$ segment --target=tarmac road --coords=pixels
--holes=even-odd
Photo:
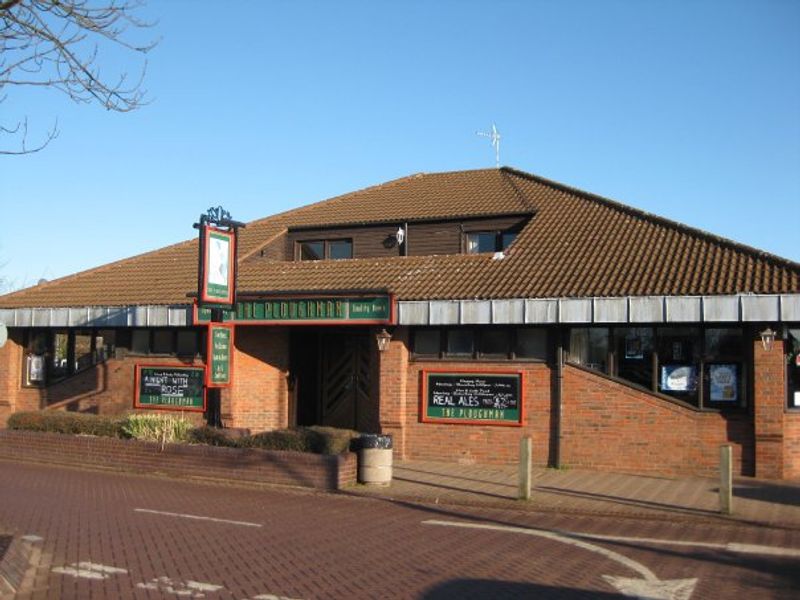
[[[643,597],[672,599],[743,598],[796,598],[800,585],[800,528],[756,527],[728,523],[549,514],[498,508],[427,505],[381,499],[274,488],[254,489],[0,461],[0,532],[14,533],[17,543],[31,550],[29,589],[18,598],[228,598],[262,600],[329,598],[595,598]]]

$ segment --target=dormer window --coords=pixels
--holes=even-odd
[[[518,232],[502,231],[474,231],[465,234],[465,251],[470,254],[479,253],[488,253],[504,251],[516,238]]]
[[[336,239],[332,240],[318,240],[298,241],[296,255],[298,259],[302,261],[311,260],[332,260],[349,259],[353,257],[353,244],[351,239]]]

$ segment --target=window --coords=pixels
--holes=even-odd
[[[478,231],[465,233],[465,249],[468,254],[496,252],[505,250],[516,238],[518,232],[502,231]]]
[[[646,389],[665,394],[702,408],[728,409],[746,406],[748,373],[743,329],[718,327],[618,327],[611,330],[604,328],[573,328],[570,332],[569,361],[621,378]]]
[[[352,240],[336,240],[328,242],[328,256],[331,260],[348,259],[353,258],[352,247]]]
[[[413,352],[418,355],[423,356],[431,356],[438,357],[440,353],[440,329],[414,329],[413,346]]]
[[[472,357],[474,349],[474,333],[472,329],[462,328],[452,329],[447,331],[446,353],[450,356],[461,356]]]
[[[521,327],[488,327],[416,328],[412,329],[411,354],[419,358],[447,359],[526,360],[547,360],[547,331],[543,328]]]
[[[146,329],[136,329],[132,332],[132,336],[130,349],[133,354],[148,354],[150,351],[150,331]]]
[[[50,330],[31,330],[27,336],[23,381],[25,385],[47,385],[92,367],[106,358],[108,352],[107,339],[113,345],[114,331],[78,330],[74,329]]]
[[[628,327],[614,329],[615,340],[614,344],[616,360],[617,376],[636,384],[651,389],[653,385],[653,368],[654,334],[652,328]]]
[[[175,352],[175,332],[171,330],[154,330],[152,336],[152,352],[155,354],[170,354]]]
[[[609,339],[609,332],[607,328],[575,328],[570,331],[569,350],[568,358],[571,362],[604,372],[607,370]]]
[[[546,360],[547,356],[547,330],[543,328],[520,328],[516,330],[516,338],[514,348],[514,356],[518,358]]]
[[[482,357],[493,357],[506,358],[509,352],[509,331],[506,329],[499,328],[497,329],[488,329],[480,331],[479,340],[479,355]]]
[[[297,243],[299,260],[303,261],[308,260],[322,260],[326,259],[335,260],[348,259],[353,258],[353,247],[352,240],[348,239],[338,239],[336,240],[322,240],[302,241]]]
[[[787,361],[787,377],[788,407],[793,408],[800,409],[800,329],[789,329],[786,343]]]

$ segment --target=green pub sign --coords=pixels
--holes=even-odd
[[[485,424],[506,425],[521,425],[523,420],[522,384],[523,376],[521,372],[470,372],[448,371],[423,371],[421,402],[421,421],[428,422]]]
[[[168,365],[136,365],[135,374],[135,393],[134,408],[143,408],[198,411],[205,411],[205,394],[204,385],[205,367],[199,367]]]
[[[233,335],[234,328],[230,325],[211,323],[208,329],[208,364],[207,383],[208,387],[226,387],[231,384]]]
[[[223,311],[223,321],[241,324],[278,322],[283,323],[322,322],[341,323],[359,322],[370,323],[390,323],[392,319],[392,305],[390,296],[369,296],[367,297],[316,297],[294,298],[272,298],[237,302],[234,310]],[[197,311],[195,324],[207,324],[210,320],[210,309],[199,307]]]

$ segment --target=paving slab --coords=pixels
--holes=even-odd
[[[692,518],[699,519],[720,519],[743,523],[776,526],[800,527],[800,482],[741,478],[734,478],[733,515],[722,515],[719,511],[719,481],[710,478],[643,475],[574,469],[534,469],[531,501],[518,500],[518,474],[516,466],[483,466],[442,463],[427,461],[395,461],[391,486],[359,485],[348,489],[349,493],[425,503],[496,506],[531,510],[605,514],[670,519]]]

